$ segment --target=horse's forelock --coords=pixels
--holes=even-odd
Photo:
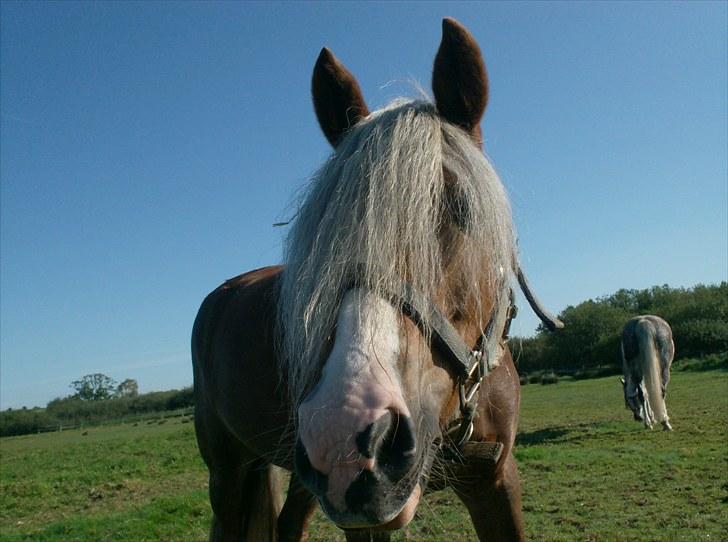
[[[501,292],[503,281],[509,281],[514,248],[514,238],[509,206],[505,191],[493,168],[468,136],[460,129],[441,120],[431,103],[420,101],[405,102],[400,100],[368,117],[353,128],[314,177],[303,199],[285,244],[284,260],[286,265],[280,294],[278,318],[282,367],[292,401],[298,404],[319,373],[336,320],[339,302],[356,268],[358,280],[374,291],[393,291],[392,286],[404,278],[433,300],[443,284],[444,264],[440,237],[444,191],[443,167],[453,174],[468,212],[468,224],[463,242],[445,249],[460,252],[452,258],[460,264],[455,277],[449,277],[450,283],[464,290],[458,297],[477,307],[484,306],[493,300],[482,299],[487,291]],[[482,327],[488,322],[476,322]]]

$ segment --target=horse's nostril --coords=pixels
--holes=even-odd
[[[410,418],[388,409],[387,413],[371,424],[356,436],[356,442],[359,453],[368,458],[375,458],[378,469],[391,479],[399,479],[409,468],[414,460],[415,451],[416,447],[412,422]]]
[[[348,488],[345,495],[345,502],[351,512],[363,514],[374,523],[383,520],[378,511],[392,509],[392,502],[399,502],[403,496],[409,495],[412,489],[411,475],[416,462],[416,446],[412,420],[408,417],[390,410],[357,435],[356,442],[359,453],[366,458],[374,458],[374,466],[372,470],[362,469]]]
[[[387,410],[387,413],[372,423],[367,426],[365,430],[358,433],[356,437],[357,450],[366,458],[375,458],[376,454],[392,424],[393,413]]]
[[[395,417],[392,429],[392,438],[391,440],[392,448],[398,450],[398,452],[406,456],[414,455],[416,446],[413,423],[410,417],[399,415]]]
[[[297,439],[296,442],[294,455],[295,469],[302,483],[310,492],[319,497],[325,495],[328,489],[328,477],[314,468],[309,460],[308,455],[300,439]]]

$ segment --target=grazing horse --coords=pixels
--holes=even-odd
[[[636,317],[628,321],[622,333],[621,346],[624,377],[622,381],[626,407],[632,411],[636,421],[642,421],[646,427],[652,428],[655,421],[659,421],[665,430],[672,430],[669,419],[665,402],[666,392],[670,377],[670,369],[674,354],[674,346],[671,329],[665,320],[653,315],[646,315]]]
[[[480,540],[523,540],[518,472],[512,453],[518,418],[520,382],[505,340],[514,310],[511,285],[514,272],[531,305],[550,328],[561,325],[538,306],[518,265],[508,199],[499,178],[482,153],[480,123],[488,97],[486,72],[478,45],[461,24],[446,18],[433,72],[434,102],[399,100],[376,112],[369,111],[354,76],[325,48],[314,67],[312,91],[318,122],[335,151],[315,176],[299,208],[285,245],[285,266],[258,269],[229,280],[206,297],[195,321],[192,338],[196,433],[201,454],[208,467],[213,541],[306,540],[308,523],[317,504],[345,533],[347,540],[389,540],[389,532],[409,523],[424,491],[451,485],[468,510]],[[293,471],[285,503],[279,503],[275,466]]]

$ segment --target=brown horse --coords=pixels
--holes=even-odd
[[[505,340],[513,311],[511,282],[514,271],[531,304],[550,326],[559,325],[538,307],[517,264],[509,205],[501,182],[481,151],[480,121],[487,102],[487,78],[480,50],[471,35],[455,21],[446,18],[433,72],[434,103],[401,100],[370,114],[354,76],[325,48],[314,68],[312,91],[318,122],[335,151],[314,178],[300,206],[286,243],[285,266],[264,268],[231,279],[211,293],[202,304],[192,332],[196,438],[210,474],[210,498],[214,514],[211,540],[305,540],[308,523],[317,504],[345,532],[347,540],[389,540],[389,532],[410,522],[423,492],[450,485],[468,509],[480,540],[523,540],[519,479],[512,451],[518,420],[519,380]],[[275,465],[293,471],[285,504],[280,508]]]

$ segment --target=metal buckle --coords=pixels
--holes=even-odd
[[[470,420],[466,429],[463,435],[459,441],[456,445],[458,448],[461,446],[470,439],[474,430],[474,424],[472,420]]]
[[[461,409],[466,405],[470,404],[481,386],[482,380],[488,372],[487,361],[487,354],[485,357],[482,351],[474,351],[470,354],[476,362],[471,369],[466,378],[459,386],[459,390]],[[467,382],[474,379],[471,388],[466,391]]]
[[[465,379],[459,384],[458,388],[460,403],[460,409],[462,417],[455,426],[451,427],[447,432],[448,435],[452,435],[459,431],[461,434],[454,446],[459,447],[469,440],[474,430],[473,418],[475,414],[476,400],[476,395],[480,388],[483,380],[488,371],[487,360],[487,354],[484,356],[482,351],[471,351],[471,357],[476,361],[468,373]],[[467,389],[468,383],[472,381],[471,387]]]
[[[459,448],[464,443],[470,439],[474,430],[474,424],[471,416],[471,418],[467,420],[463,419],[457,420],[457,423],[447,429],[446,434],[454,444],[455,448]],[[454,435],[460,433],[459,437]],[[453,440],[457,437],[457,441]]]

